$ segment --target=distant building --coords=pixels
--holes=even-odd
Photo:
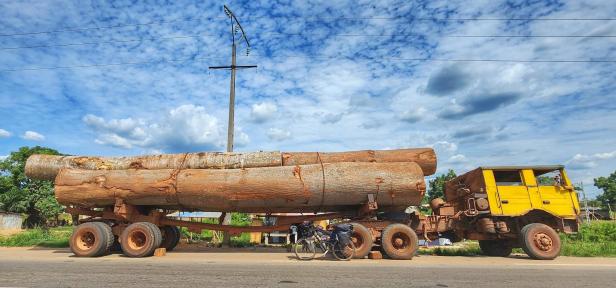
[[[582,219],[601,220],[611,220],[611,217],[608,210],[600,208],[601,207],[581,207],[581,212],[580,216]]]
[[[0,211],[0,230],[20,230],[22,227],[23,220],[24,220],[21,214],[17,213],[5,212]]]

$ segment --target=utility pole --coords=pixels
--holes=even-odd
[[[231,31],[232,49],[231,66],[210,66],[209,69],[216,69],[231,70],[230,88],[228,123],[227,152],[233,152],[234,142],[234,117],[235,95],[235,88],[236,70],[241,69],[256,68],[256,65],[236,65],[236,34],[241,32],[241,36],[237,40],[246,44],[246,55],[248,55],[250,51],[250,45],[245,33],[239,21],[230,9],[225,5],[223,5],[225,14],[229,17]],[[231,214],[223,212],[221,224],[228,225],[231,223]],[[228,232],[224,232],[222,245],[228,247],[230,243],[230,236]]]
[[[250,45],[245,33],[239,21],[230,9],[224,4],[224,12],[229,17],[231,26],[232,52],[232,62],[230,66],[210,66],[209,69],[218,69],[231,70],[230,89],[229,114],[228,127],[227,152],[233,152],[234,140],[234,116],[235,94],[235,88],[236,70],[241,69],[256,68],[256,65],[236,65],[236,33],[241,32],[241,37],[237,40],[241,43],[244,42],[247,47],[246,54],[248,55],[250,51]]]
[[[590,222],[590,214],[587,200],[586,195],[584,188],[584,186],[583,182],[584,181],[580,182],[580,187],[583,194],[583,200],[585,208],[586,223],[589,224]]]

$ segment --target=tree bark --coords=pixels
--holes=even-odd
[[[47,155],[32,155],[27,161],[25,169],[27,177],[44,180],[53,180],[61,168],[67,168],[91,170],[159,169],[223,169],[290,166],[312,164],[347,162],[375,162],[379,163],[400,162],[416,162],[422,169],[424,175],[432,175],[436,169],[436,156],[433,149],[427,148],[416,148],[414,149],[382,150],[371,150],[327,153],[319,152],[262,152],[232,153],[211,152],[120,157],[61,156]]]
[[[422,170],[419,165],[413,162],[385,163],[348,163],[344,162],[307,165],[238,169],[171,169],[141,170],[137,169],[100,171],[76,169],[62,169],[56,179],[55,193],[59,202],[65,205],[75,205],[83,207],[98,207],[111,206],[119,197],[129,204],[162,207],[170,207],[208,211],[268,213],[281,212],[310,212],[355,210],[367,201],[369,194],[373,194],[380,208],[400,210],[412,205],[419,205],[425,191],[425,184]]]

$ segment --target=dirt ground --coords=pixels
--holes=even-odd
[[[134,287],[206,286],[219,287],[371,287],[379,286],[414,287],[551,287],[559,286],[576,287],[611,287],[616,280],[616,258],[592,258],[560,257],[552,261],[534,261],[523,255],[517,255],[507,258],[490,257],[428,256],[422,255],[408,261],[360,259],[346,262],[326,258],[309,261],[299,261],[283,248],[254,248],[232,249],[183,247],[162,257],[128,258],[119,253],[97,258],[75,258],[68,249],[18,248],[0,248],[0,286],[53,287],[107,287],[111,286]]]

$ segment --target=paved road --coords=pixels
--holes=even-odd
[[[291,254],[262,250],[235,250],[231,251],[209,250],[198,252],[182,249],[162,257],[131,259],[116,254],[99,258],[76,258],[66,249],[52,250],[29,248],[0,248],[0,287],[12,286],[65,287],[167,287],[190,286],[229,287],[409,287],[612,287],[616,281],[616,259],[602,258],[577,258],[561,257],[554,261],[532,261],[523,256],[508,258],[419,256],[410,261],[376,260],[356,260],[345,262],[324,259],[307,262],[301,262],[291,258]]]

